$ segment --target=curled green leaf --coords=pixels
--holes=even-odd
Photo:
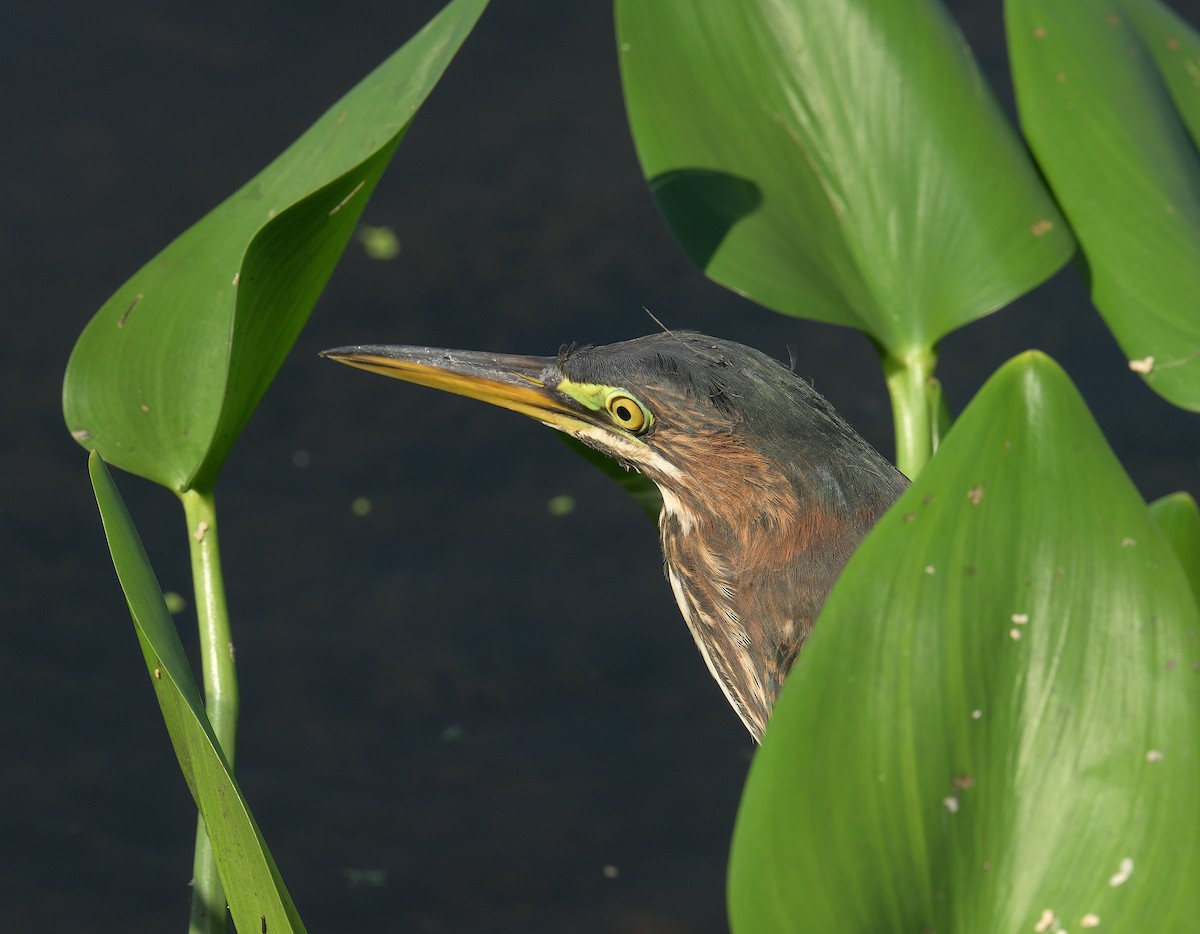
[[[454,0],[424,29],[340,100],[288,149],[246,185],[174,241],[116,291],[85,328],[70,358],[64,384],[64,415],[73,436],[87,448],[98,450],[108,462],[181,492],[194,487],[210,489],[233,444],[293,344],[352,233],[365,203],[415,114],[482,12],[487,0]]]

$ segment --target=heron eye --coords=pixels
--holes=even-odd
[[[621,391],[615,391],[606,398],[606,409],[616,425],[635,434],[640,434],[649,429],[651,422],[650,414],[641,403],[631,396]]]

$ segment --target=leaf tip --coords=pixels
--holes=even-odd
[[[996,373],[997,378],[1015,379],[1022,384],[1024,394],[1028,397],[1039,396],[1043,394],[1048,386],[1064,383],[1071,384],[1070,379],[1060,365],[1052,358],[1041,350],[1030,349],[1014,357],[1002,366]]]
[[[1183,508],[1193,512],[1198,511],[1197,503],[1193,496],[1187,491],[1178,491],[1165,495],[1150,505],[1153,507],[1158,507],[1162,508],[1171,507]]]

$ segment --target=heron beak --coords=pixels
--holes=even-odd
[[[570,431],[586,423],[585,409],[556,389],[560,378],[554,358],[442,349],[412,346],[376,345],[342,347],[321,352],[320,356],[372,372],[479,400],[519,412],[554,428]]]

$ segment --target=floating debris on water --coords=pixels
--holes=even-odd
[[[368,868],[342,867],[342,875],[351,887],[381,888],[387,885],[387,870],[382,868]]]
[[[359,228],[356,236],[368,257],[377,260],[392,260],[401,253],[401,242],[391,228],[386,226],[372,226],[364,225]]]
[[[366,497],[357,497],[352,501],[351,508],[354,515],[361,517],[368,515],[372,509],[372,503],[370,499]]]
[[[547,509],[551,515],[560,516],[568,515],[574,511],[576,507],[576,503],[572,496],[565,494],[553,496],[547,503]]]

